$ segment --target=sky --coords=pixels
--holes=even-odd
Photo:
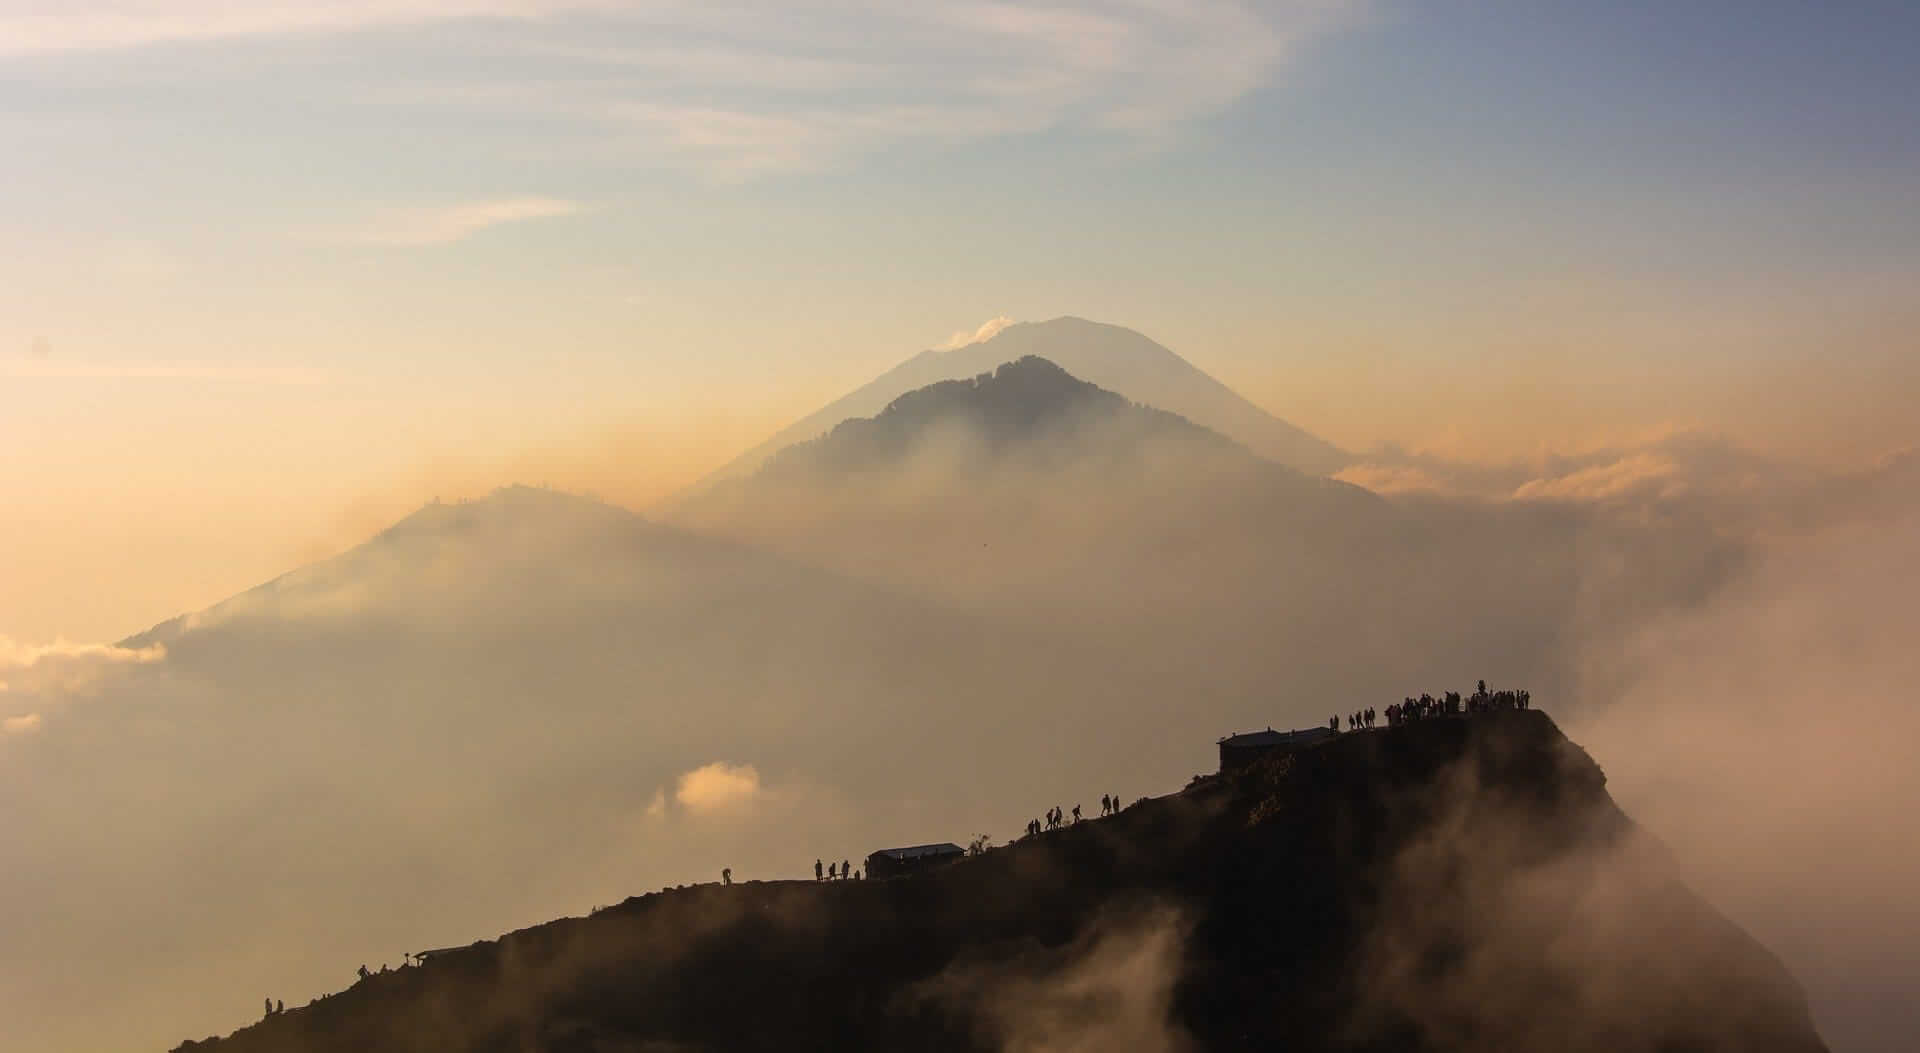
[[[1854,467],[1920,441],[1909,407],[1920,373],[1920,10],[1909,4],[1294,1],[813,3],[556,0],[284,0],[239,6],[207,0],[0,1],[0,134],[10,145],[0,197],[0,402],[0,633],[19,641],[114,639],[354,543],[423,500],[520,481],[598,490],[642,508],[900,360],[992,319],[1078,315],[1142,330],[1276,414],[1352,450],[1386,445],[1494,461],[1701,429],[1783,458]]]

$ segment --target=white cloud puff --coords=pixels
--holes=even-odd
[[[701,815],[735,811],[752,803],[761,793],[760,773],[751,765],[731,765],[721,762],[713,762],[679,776],[675,793],[676,802],[689,812]]]

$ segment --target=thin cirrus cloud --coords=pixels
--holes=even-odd
[[[537,18],[577,10],[613,6],[603,0],[369,0],[263,0],[251,3],[232,3],[221,0],[0,0],[0,55],[115,50],[162,44],[301,33],[340,32],[466,18]]]
[[[0,52],[98,52],[188,42],[223,42],[229,48],[270,46],[275,38],[298,37],[337,47],[347,34],[378,29],[381,61],[348,63],[310,74],[321,82],[274,86],[416,115],[423,109],[531,120],[554,135],[580,135],[586,148],[632,160],[690,168],[724,181],[833,167],[861,155],[918,142],[945,148],[1064,129],[1157,141],[1185,121],[1218,111],[1270,81],[1305,44],[1362,22],[1371,0],[1062,0],[1041,4],[940,0],[906,4],[861,0],[667,0],[638,6],[594,0],[352,0],[329,4],[284,0],[236,5],[204,0],[123,0],[111,7],[76,11],[42,0],[0,0]]]
[[[397,247],[419,247],[451,244],[497,226],[573,215],[585,210],[579,202],[549,197],[523,196],[464,202],[450,205],[386,210],[361,224],[315,235],[315,240],[340,244]]]

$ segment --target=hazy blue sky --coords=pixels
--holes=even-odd
[[[567,483],[617,471],[629,495],[667,490],[907,355],[991,318],[1077,314],[1144,330],[1278,414],[1354,448],[1385,441],[1488,457],[1697,426],[1810,459],[1859,460],[1917,440],[1908,402],[1920,377],[1920,5],[1905,3],[1440,2],[820,3],[543,0],[0,1],[0,239],[0,491],[21,513],[0,526],[0,570],[36,600],[0,612],[0,632],[122,632],[332,544],[371,496],[489,485],[503,472],[550,470]],[[120,582],[119,600],[48,600],[94,579]]]

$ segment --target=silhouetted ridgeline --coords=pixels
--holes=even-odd
[[[910,877],[884,881],[715,884],[639,897],[586,918],[559,920],[384,975],[221,1039],[179,1047],[228,1053],[304,1050],[717,1050],[1258,1049],[1319,1050],[1822,1051],[1798,988],[1773,956],[1677,882],[1667,860],[1610,801],[1600,769],[1540,712],[1505,712],[1356,733],[1227,774],[1197,778],[1187,790]]]
[[[1060,460],[1137,455],[1145,440],[1194,442],[1210,454],[1252,456],[1230,440],[1179,415],[1138,403],[1079,379],[1044,358],[1029,356],[1004,363],[974,378],[942,381],[901,395],[872,418],[847,418],[818,438],[783,449],[769,459],[762,473],[777,476],[806,472],[847,472],[873,467],[896,467],[919,447],[961,434],[979,447],[968,452],[983,460],[1006,449],[1040,450],[1047,439],[1072,440],[1063,451],[1051,451]]]

